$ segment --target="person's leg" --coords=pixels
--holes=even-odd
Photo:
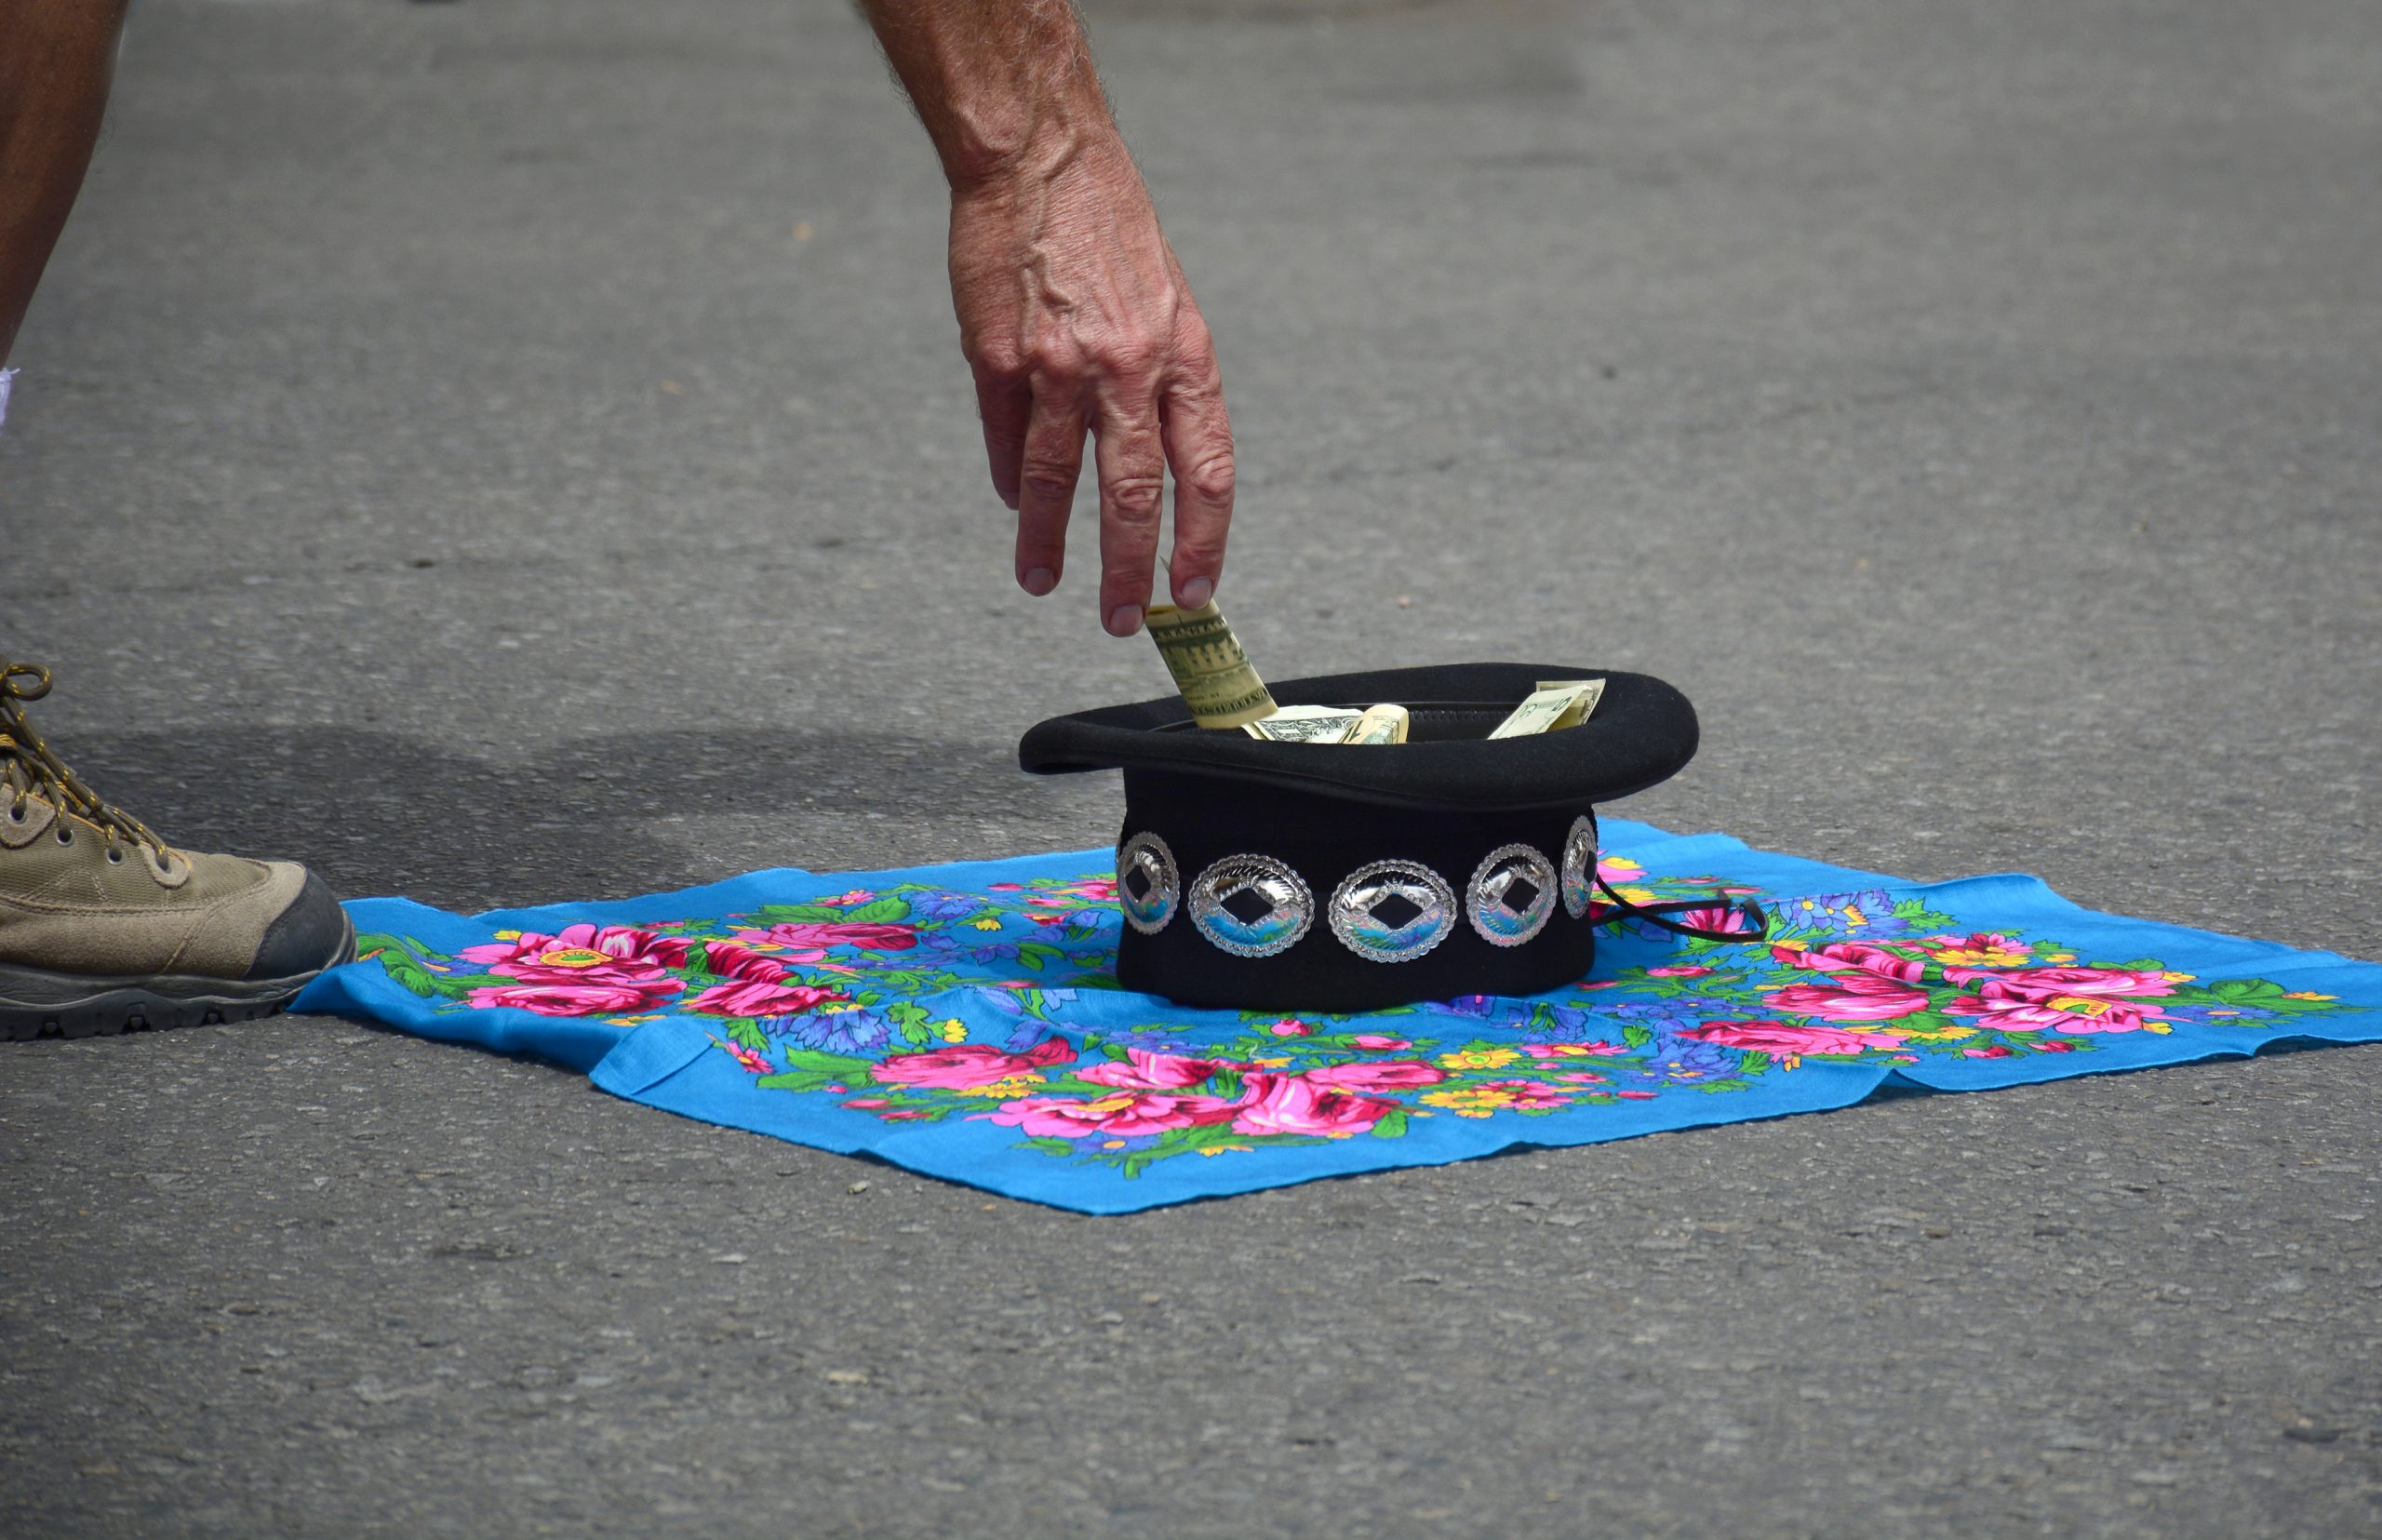
[[[0,1038],[77,1035],[257,1017],[281,1009],[311,977],[353,954],[353,930],[326,887],[299,865],[179,851],[94,794],[42,743],[22,708],[48,692],[47,670],[0,657]],[[0,0],[0,366],[6,365],[24,314],[77,194],[102,117],[125,0]],[[7,375],[0,369],[0,408]]]
[[[79,190],[102,118],[127,0],[7,0],[0,4],[0,368],[7,365],[22,318]]]

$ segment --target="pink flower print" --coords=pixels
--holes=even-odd
[[[1368,1132],[1385,1116],[1398,1109],[1393,1102],[1336,1090],[1304,1077],[1260,1074],[1251,1075],[1244,1083],[1244,1094],[1231,1123],[1236,1132],[1253,1135],[1277,1133],[1343,1138]]]
[[[691,1011],[722,1016],[771,1017],[807,1012],[824,1003],[847,999],[845,993],[796,982],[783,962],[732,941],[714,941],[704,944],[707,971],[731,980],[702,990],[685,1008]]]
[[[2045,990],[2016,988],[1997,978],[1979,983],[1976,994],[1958,996],[1944,1006],[1947,1015],[1974,1019],[1981,1029],[2004,1032],[2054,1031],[2072,1035],[2128,1032],[2146,1029],[2165,1032],[2167,1026],[2143,1009],[2124,1001],[2086,995],[2054,995]]]
[[[1559,1060],[1567,1058],[1609,1056],[1627,1052],[1626,1046],[1600,1040],[1586,1043],[1523,1044],[1520,1051],[1526,1055],[1536,1060]]]
[[[1604,855],[1600,850],[1598,861],[1597,876],[1605,882],[1615,886],[1641,881],[1645,874],[1641,864],[1628,858]]]
[[[1961,1051],[1963,1056],[1979,1059],[1995,1059],[2010,1057],[2014,1051],[2007,1046],[1999,1043],[1985,1047],[1965,1049]]]
[[[686,938],[665,937],[636,928],[582,923],[570,924],[554,936],[528,931],[511,939],[467,947],[459,956],[488,967],[490,972],[526,984],[569,985],[591,984],[627,984],[654,979],[665,968],[684,965],[691,944]]]
[[[1800,968],[1826,972],[1862,971],[1914,984],[1923,976],[1924,962],[1874,944],[1859,942],[1840,942],[1808,947],[1772,947],[1773,957]]]
[[[1127,1138],[1159,1134],[1172,1130],[1222,1121],[1233,1116],[1237,1104],[1216,1097],[1177,1096],[1122,1091],[1092,1100],[1032,1095],[1005,1102],[995,1112],[983,1116],[1000,1125],[1016,1127],[1032,1137],[1084,1138],[1094,1134]]]
[[[1701,930],[1727,935],[1740,935],[1750,941],[1760,939],[1753,928],[1751,919],[1741,910],[1726,906],[1708,906],[1691,909],[1669,917],[1677,924],[1692,930]]]
[[[916,945],[916,927],[906,924],[869,922],[790,922],[772,925],[764,931],[741,931],[734,940],[752,945],[757,942],[807,953],[800,957],[788,957],[787,960],[814,961],[824,955],[825,947],[847,946],[868,951],[904,951]]]
[[[1345,1091],[1366,1092],[1389,1092],[1418,1088],[1438,1083],[1447,1078],[1444,1070],[1414,1061],[1358,1061],[1317,1067],[1305,1071],[1303,1078],[1313,1083]]]
[[[1200,1084],[1226,1065],[1221,1061],[1197,1059],[1128,1047],[1126,1061],[1101,1063],[1077,1071],[1075,1078],[1096,1084],[1134,1091],[1175,1091]]]
[[[1696,965],[1668,965],[1646,969],[1647,976],[1662,978],[1695,978],[1708,975],[1715,971],[1712,968]]]
[[[737,981],[713,985],[688,1001],[685,1008],[688,1011],[719,1016],[766,1018],[793,1015],[813,1011],[823,1004],[849,999],[844,992],[807,984],[745,981]]]
[[[816,903],[823,906],[840,907],[864,904],[873,900],[876,896],[872,891],[855,889],[840,895],[817,899]]]
[[[1369,1051],[1399,1051],[1412,1049],[1413,1045],[1410,1039],[1372,1033],[1361,1033],[1354,1036],[1351,1039],[1353,1046]]]
[[[1286,1017],[1272,1023],[1268,1029],[1274,1035],[1279,1037],[1302,1037],[1313,1034],[1313,1027],[1295,1017]]]
[[[770,930],[748,930],[736,931],[729,942],[711,942],[706,944],[706,956],[717,956],[714,948],[733,945],[754,956],[766,956],[782,964],[811,965],[821,961],[827,956],[824,947],[816,945],[796,946],[773,935]],[[712,966],[712,971],[722,972],[729,971],[716,962]]]
[[[956,1091],[989,1084],[1026,1072],[1073,1062],[1077,1051],[1062,1038],[1048,1038],[1023,1053],[1009,1053],[986,1045],[964,1044],[939,1049],[895,1054],[872,1067],[872,1077],[881,1083],[916,1086]]]
[[[2175,984],[2161,971],[2076,967],[2044,967],[2006,972],[1992,976],[2002,986],[2083,997],[2162,997],[2174,993]]]
[[[1852,1054],[1873,1049],[1898,1049],[1905,1040],[1902,1035],[1879,1032],[1860,1032],[1827,1026],[1758,1021],[1713,1021],[1685,1030],[1679,1035],[1742,1051],[1761,1051],[1783,1056],[1809,1054]]]
[[[1023,891],[1023,885],[1013,882],[997,882],[989,885],[988,891]]]
[[[851,1098],[841,1103],[844,1107],[861,1110],[875,1110],[888,1106],[891,1104],[887,1098],[867,1096]]]
[[[475,1009],[509,1008],[525,1010],[544,1015],[569,1016],[633,1013],[656,1007],[685,987],[680,980],[663,975],[616,982],[556,983],[527,983],[476,987],[468,994],[468,1004]]]
[[[1820,1016],[1831,1021],[1856,1022],[1890,1020],[1928,1009],[1929,998],[1925,992],[1868,972],[1847,972],[1831,975],[1826,984],[1794,984],[1764,994],[1764,1000],[1773,1010],[1790,1014]]]
[[[1658,1093],[1650,1091],[1639,1090],[1620,1090],[1613,1093],[1619,1098],[1634,1100],[1648,1100],[1654,1099]]]
[[[1553,1078],[1558,1080],[1569,1083],[1585,1084],[1610,1084],[1610,1077],[1588,1071],[1578,1071],[1556,1074]]]
[[[1559,1088],[1536,1081],[1517,1079],[1485,1082],[1475,1089],[1498,1094],[1507,1108],[1513,1110],[1532,1110],[1559,1108],[1569,1105],[1569,1094]]]
[[[707,1034],[710,1041],[726,1051],[750,1073],[762,1074],[769,1072],[775,1067],[767,1057],[743,1045],[726,1041]]]

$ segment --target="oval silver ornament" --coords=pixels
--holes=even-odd
[[[1585,917],[1592,901],[1599,854],[1597,830],[1593,819],[1584,814],[1574,820],[1565,841],[1560,871],[1560,897],[1566,912],[1574,919]]]
[[[1368,960],[1393,964],[1420,957],[1439,944],[1452,931],[1458,909],[1453,891],[1444,878],[1425,865],[1409,861],[1385,859],[1357,869],[1338,885],[1328,905],[1328,920],[1334,934],[1354,954]]]
[[[1477,867],[1467,886],[1467,914],[1474,930],[1493,946],[1516,946],[1530,941],[1542,931],[1558,903],[1557,876],[1553,864],[1534,847],[1525,844],[1509,844],[1492,851]]]
[[[1315,908],[1312,891],[1294,869],[1276,858],[1246,852],[1221,858],[1203,871],[1191,886],[1188,897],[1189,916],[1198,931],[1222,951],[1237,956],[1254,958],[1274,956],[1294,945],[1310,929]]]
[[[1143,830],[1119,847],[1117,867],[1118,905],[1127,922],[1143,934],[1156,934],[1169,924],[1179,909],[1180,879],[1175,859],[1163,838],[1152,832]]]

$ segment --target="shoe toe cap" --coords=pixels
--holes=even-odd
[[[252,980],[279,979],[314,972],[350,959],[354,947],[353,931],[348,917],[326,884],[309,871],[297,895],[266,928],[246,979]]]

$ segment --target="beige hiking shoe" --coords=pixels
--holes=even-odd
[[[354,956],[353,926],[326,886],[301,865],[171,850],[143,824],[101,801],[49,750],[27,723],[21,706],[48,693],[49,671],[0,658],[0,1037],[20,1039],[246,1020],[276,1013],[316,974]]]

